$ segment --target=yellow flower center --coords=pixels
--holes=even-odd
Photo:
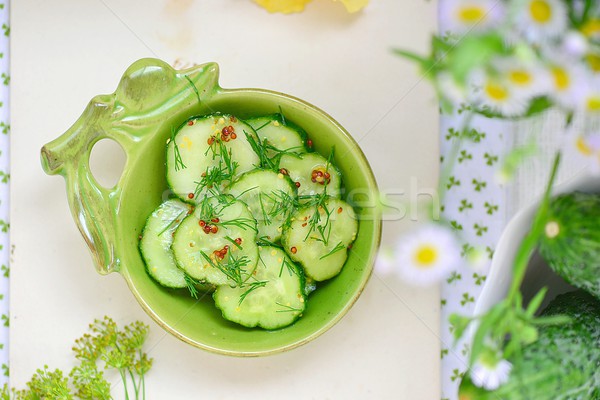
[[[438,257],[438,253],[436,248],[431,245],[426,244],[420,246],[415,253],[414,260],[417,266],[421,268],[429,268],[433,266],[436,261]]]
[[[515,71],[511,71],[509,75],[509,79],[514,83],[521,86],[525,86],[531,83],[532,79],[531,75],[526,71],[522,70],[513,70]]]
[[[551,221],[546,224],[545,229],[545,233],[548,238],[552,239],[556,237],[560,234],[560,227],[558,223],[554,221]]]
[[[563,68],[559,67],[553,67],[552,69],[552,73],[554,80],[555,85],[557,89],[563,91],[569,88],[570,84],[570,78],[567,72]]]
[[[588,54],[586,57],[587,62],[591,69],[595,72],[600,72],[600,56],[595,54]]]
[[[590,37],[600,34],[600,20],[596,19],[592,19],[588,21],[582,26],[581,31],[585,36]]]
[[[590,146],[586,143],[585,139],[581,136],[577,138],[576,145],[577,150],[581,153],[586,156],[590,156],[594,153]]]
[[[470,5],[464,7],[459,10],[458,16],[461,21],[468,24],[472,24],[480,21],[485,18],[485,9],[482,8],[475,5]]]
[[[509,97],[509,93],[507,89],[501,85],[493,82],[488,82],[485,87],[485,92],[489,98],[495,101],[500,101],[498,102],[506,101]]]
[[[551,20],[552,16],[552,9],[550,5],[547,1],[543,0],[535,0],[530,3],[530,13],[532,18],[534,22],[537,22],[542,24],[547,23]]]
[[[593,112],[599,112],[600,110],[600,96],[595,95],[597,96],[588,97],[586,104],[587,108],[588,111]]]

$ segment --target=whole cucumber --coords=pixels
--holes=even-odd
[[[588,292],[600,300],[600,195],[578,192],[557,196],[551,201],[550,210],[545,227],[545,232],[540,242],[539,251],[552,270],[572,285]]]
[[[523,349],[522,359],[518,362],[515,361],[508,381],[496,390],[488,391],[474,386],[468,376],[461,382],[459,400],[600,400],[600,301],[584,291],[577,291],[558,296],[543,313],[543,315],[567,315],[573,319],[567,324],[540,327],[539,337],[537,341]]]

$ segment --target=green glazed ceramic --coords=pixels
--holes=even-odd
[[[217,353],[240,356],[264,355],[288,350],[308,342],[332,327],[349,309],[359,296],[370,276],[381,236],[381,217],[374,201],[377,197],[377,186],[369,164],[357,144],[341,126],[324,112],[305,102],[285,94],[259,89],[224,89],[218,86],[218,65],[210,63],[178,71],[157,59],[142,59],[131,65],[124,74],[115,92],[109,95],[100,95],[93,98],[78,121],[63,135],[43,147],[41,153],[43,167],[47,174],[61,174],[66,180],[68,199],[74,219],[90,250],[97,270],[102,274],[119,272],[144,310],[163,328],[187,343]],[[317,151],[327,155],[335,145],[335,162],[342,172],[348,199],[356,205],[360,221],[359,234],[341,274],[325,283],[309,297],[306,313],[294,325],[275,331],[244,328],[223,319],[209,295],[197,301],[184,292],[165,289],[153,281],[148,275],[138,250],[138,239],[147,218],[168,193],[165,176],[165,145],[173,130],[190,116],[218,112],[229,113],[241,118],[280,112],[308,132]],[[89,157],[94,144],[104,138],[114,139],[124,149],[127,159],[123,174],[115,187],[108,189],[99,185],[90,172]]]

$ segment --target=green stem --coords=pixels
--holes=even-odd
[[[129,400],[129,396],[127,384],[126,376],[122,368],[119,368],[119,373],[121,377],[124,387],[125,397],[126,400]]]
[[[135,399],[138,400],[139,400],[139,387],[136,383],[135,377],[131,369],[129,368],[128,367],[128,371],[132,381],[133,387],[134,385]]]
[[[544,196],[537,211],[533,220],[532,227],[521,243],[518,249],[515,257],[512,283],[507,297],[512,300],[515,300],[516,296],[519,292],[530,258],[537,246],[540,238],[544,231],[545,219],[548,211],[552,189],[553,188],[561,157],[560,150],[555,155],[551,173]]]

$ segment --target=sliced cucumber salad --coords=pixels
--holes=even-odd
[[[166,146],[166,177],[172,196],[157,207],[148,218],[140,239],[140,251],[150,277],[165,288],[178,289],[187,288],[192,296],[198,297],[200,291],[213,292],[213,300],[225,319],[250,328],[277,329],[290,325],[306,312],[310,293],[319,289],[320,282],[333,278],[342,271],[350,249],[359,232],[359,225],[354,208],[341,198],[342,175],[335,165],[333,148],[325,155],[312,152],[312,141],[305,131],[280,113],[241,120],[232,115],[218,114],[191,117],[172,132]]]

